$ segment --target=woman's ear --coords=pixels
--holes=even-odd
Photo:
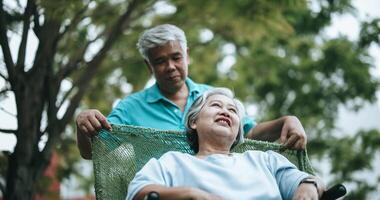
[[[196,125],[196,120],[192,120],[190,123],[190,128],[195,130],[197,126]]]

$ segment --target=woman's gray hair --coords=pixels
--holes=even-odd
[[[143,57],[144,59],[149,61],[148,56],[149,50],[156,47],[162,46],[171,41],[178,41],[184,53],[185,56],[187,52],[187,42],[186,37],[184,31],[179,28],[176,26],[169,24],[162,24],[164,25],[159,25],[145,31],[140,37],[137,44],[137,47],[140,53]]]
[[[231,149],[238,144],[244,141],[243,118],[245,112],[243,104],[239,100],[235,98],[234,93],[228,88],[219,87],[217,88],[213,88],[208,90],[204,94],[197,98],[190,108],[186,115],[185,120],[186,134],[192,150],[197,153],[199,149],[198,136],[196,130],[191,128],[191,124],[193,124],[197,119],[208,98],[214,95],[222,95],[232,99],[235,105],[237,110],[237,114],[240,120],[239,128],[238,133],[236,139],[231,148]]]

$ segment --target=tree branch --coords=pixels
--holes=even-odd
[[[22,6],[20,2],[20,0],[16,0],[17,4],[18,7],[21,8],[22,8]]]
[[[2,77],[5,81],[9,81],[8,78],[9,77],[7,77],[1,73],[0,72],[0,77]]]
[[[60,109],[66,100],[74,89],[75,87],[74,83],[73,86],[67,91],[59,104],[57,108],[58,108],[58,111]]]
[[[89,89],[91,79],[94,77],[98,69],[105,57],[107,53],[114,43],[122,33],[125,28],[129,25],[131,15],[140,1],[134,0],[129,3],[127,10],[120,16],[106,35],[106,38],[103,47],[99,51],[93,58],[92,60],[87,63],[86,71],[79,77],[77,86],[78,90],[75,95],[71,98],[70,103],[63,117],[58,122],[55,127],[54,133],[49,131],[49,138],[44,149],[41,153],[42,153],[49,149],[54,145],[59,138],[50,134],[61,133],[72,118],[79,104],[85,93]],[[49,154],[49,151],[45,152]]]
[[[58,81],[62,81],[63,79],[67,77],[74,71],[79,68],[79,63],[83,61],[84,54],[85,54],[88,47],[88,46],[96,40],[90,40],[92,41],[88,41],[87,44],[85,44],[83,48],[79,49],[78,50],[65,66],[62,67],[57,73]]]
[[[33,7],[35,7],[35,2],[32,0],[28,0],[27,5],[24,12],[23,19],[23,28],[21,38],[22,38],[20,43],[17,61],[16,67],[16,71],[17,69],[21,72],[23,72],[24,68],[25,57],[26,51],[26,45],[29,31],[30,25],[30,18],[33,13]]]
[[[102,48],[94,57],[91,61],[87,63],[87,67],[86,71],[82,74],[78,80],[77,87],[78,85],[78,91],[71,100],[69,105],[63,117],[60,121],[60,126],[62,130],[72,117],[76,109],[79,105],[80,101],[84,95],[85,92],[88,88],[91,80],[95,75],[101,63],[105,57],[106,53],[121,34],[124,29],[129,22],[131,14],[136,8],[138,4],[139,0],[133,0],[129,5],[126,11],[118,19],[112,27],[112,29],[108,32],[106,40]]]
[[[47,128],[49,135],[49,139],[46,145],[45,149],[47,149],[54,145],[59,138],[54,136],[55,133],[61,133],[72,118],[79,104],[85,93],[88,89],[90,85],[92,79],[95,75],[97,71],[105,57],[107,53],[114,43],[122,33],[125,28],[129,25],[131,18],[132,12],[136,10],[136,6],[142,1],[134,0],[128,5],[128,7],[124,14],[120,16],[109,31],[105,32],[106,38],[103,46],[99,52],[94,56],[92,60],[87,63],[86,69],[79,78],[70,90],[65,96],[66,99],[75,87],[79,88],[71,99],[70,103],[63,117],[57,122],[55,130],[49,131],[48,126]],[[62,101],[60,105],[62,107]],[[64,98],[63,102],[66,100]]]
[[[1,110],[9,115],[13,116],[13,117],[17,118],[18,117],[14,114],[6,110],[2,107],[0,107],[0,111]]]
[[[93,59],[95,63],[96,57],[100,58],[100,57],[104,56],[102,52],[104,52],[108,51],[116,39],[122,32],[124,30],[131,19],[131,15],[132,11],[136,10],[137,3],[138,1],[134,0],[136,1],[132,1],[128,7],[127,11],[120,17],[112,27],[114,27],[109,31],[107,33],[107,29],[106,29],[92,40],[87,43],[84,47],[80,54],[74,54],[77,55],[81,55],[73,59],[69,62],[58,72],[58,76],[62,80],[66,77],[70,75],[72,71],[76,70],[79,66],[78,63],[82,61],[83,61],[83,55],[85,54],[86,50],[90,44],[96,41],[103,36],[107,35],[106,41],[103,46],[103,47]],[[88,66],[93,66],[92,64],[88,64]]]
[[[129,3],[128,8],[124,14],[120,16],[116,22],[112,27],[108,33],[104,44],[100,51],[94,57],[88,64],[89,67],[97,67],[101,60],[105,57],[106,53],[111,47],[121,34],[122,32],[130,22],[130,17],[132,13],[136,8],[136,7],[140,1],[136,0],[134,0]]]
[[[43,25],[41,29],[40,39],[35,56],[34,62],[32,68],[27,72],[27,76],[31,78],[30,80],[39,81],[39,82],[43,81],[48,72],[52,72],[52,64],[54,61],[54,56],[56,52],[57,48],[59,30],[62,22],[53,19],[46,18]],[[37,83],[33,85],[38,85]]]
[[[88,82],[83,82],[78,86],[78,90],[76,94],[73,97],[70,102],[70,104],[67,109],[64,115],[60,121],[58,127],[63,130],[64,126],[66,126],[66,125],[73,116],[76,109],[79,105],[80,102],[89,86],[89,82],[91,81],[86,81]],[[92,78],[93,74],[95,74],[95,71],[92,75],[90,75],[91,78],[87,78],[90,79]],[[88,73],[83,73],[86,74]]]
[[[39,16],[40,18],[38,11],[37,6],[34,6],[33,9],[33,17],[34,25],[33,30],[35,34],[37,37],[38,38],[40,39],[39,34],[40,36],[40,30],[41,26],[39,20]]]
[[[7,34],[7,30],[6,26],[7,24],[5,18],[5,12],[3,9],[3,0],[1,0],[0,3],[0,44],[2,48],[4,60],[7,69],[9,81],[10,81],[12,85],[13,82],[15,73],[14,70],[14,65],[12,57],[9,46]]]
[[[5,188],[4,183],[3,185],[0,181],[0,190],[3,195],[5,194]]]
[[[12,90],[8,89],[10,88],[6,88],[0,91],[0,95],[2,95],[2,94]]]
[[[10,134],[15,134],[17,130],[5,129],[1,129],[0,127],[0,132]]]
[[[62,30],[62,34],[61,32],[58,37],[60,38],[64,36],[67,32],[71,30],[83,19],[83,15],[88,8],[88,7],[91,2],[90,0],[86,5],[75,14],[72,20],[70,20],[70,24],[66,25],[63,31]]]

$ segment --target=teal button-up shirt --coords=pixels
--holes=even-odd
[[[162,95],[158,87],[157,83],[146,89],[128,96],[122,100],[117,105],[108,116],[108,122],[115,124],[125,124],[165,130],[185,130],[185,116],[191,106],[196,99],[206,91],[212,87],[204,84],[194,83],[191,79],[187,78],[185,82],[188,86],[189,92],[184,112],[174,103]],[[252,119],[245,117],[244,122],[244,130],[246,134],[255,124],[255,123]]]

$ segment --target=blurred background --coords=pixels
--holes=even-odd
[[[82,160],[76,147],[74,119],[77,113],[83,109],[96,108],[106,115],[120,99],[153,83],[149,73],[135,46],[139,35],[145,29],[161,23],[170,23],[181,27],[187,35],[191,64],[189,68],[190,77],[197,82],[232,88],[245,103],[248,113],[258,121],[273,119],[285,115],[296,115],[305,127],[308,137],[308,152],[317,173],[330,185],[341,182],[347,186],[349,193],[344,199],[376,199],[380,194],[380,170],[374,166],[380,165],[380,11],[380,2],[376,0],[239,0],[233,1],[175,0],[74,0],[60,1],[38,0],[0,0],[0,151],[0,198],[19,199],[94,199],[92,162]]]

